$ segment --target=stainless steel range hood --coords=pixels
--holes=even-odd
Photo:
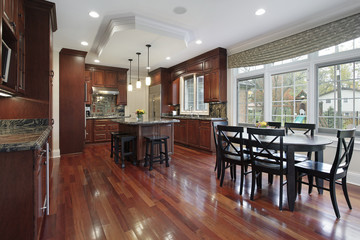
[[[99,87],[92,87],[93,94],[110,95],[118,95],[119,93],[118,89],[116,88]]]

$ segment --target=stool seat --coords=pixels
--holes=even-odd
[[[160,162],[160,164],[162,164],[164,160],[166,163],[166,167],[169,167],[169,164],[168,159],[169,161],[168,153],[167,140],[170,136],[158,135],[153,135],[151,136],[144,136],[146,143],[145,162],[144,167],[148,167],[148,160],[150,164],[149,169],[150,170],[154,169],[153,168],[153,163],[156,162]],[[154,148],[157,144],[159,148],[157,156],[156,154],[155,156]],[[164,146],[164,151],[162,150],[162,146]]]
[[[121,167],[124,168],[125,164],[124,160],[126,156],[131,156],[133,161],[133,165],[136,165],[136,158],[137,160],[136,153],[136,136],[132,135],[122,134],[117,134],[119,135],[114,135],[115,149],[115,155],[114,159],[115,163],[119,164],[119,152],[121,156]],[[126,149],[125,147],[126,143],[128,145]],[[130,143],[131,145],[131,152],[130,149]]]

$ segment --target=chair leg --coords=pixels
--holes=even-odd
[[[269,184],[273,184],[273,174],[268,174],[268,182]]]
[[[252,178],[251,191],[250,200],[254,200],[255,183],[256,181],[256,172],[253,168],[252,171]]]
[[[339,219],[340,217],[340,215],[336,199],[335,185],[335,181],[333,180],[331,180],[330,183],[330,194],[333,207],[334,210],[337,218]]]
[[[244,182],[244,174],[245,176],[244,170],[245,166],[241,165],[241,169],[240,184],[240,195],[242,195]]]
[[[312,175],[308,175],[308,179],[309,185],[308,194],[311,194],[312,193],[313,185],[313,176]]]
[[[221,161],[221,171],[220,184],[221,188],[222,187],[224,179],[225,171],[225,162],[223,161]]]
[[[122,139],[121,141],[121,168],[125,168],[124,157],[125,149],[125,145]]]
[[[233,170],[232,176],[233,174],[233,180],[236,181],[236,164],[234,164],[233,167],[232,172]]]
[[[144,161],[145,159],[144,167],[147,167],[148,165],[148,159],[149,161],[148,157],[149,159],[148,153],[149,155],[149,141],[146,141],[146,146],[145,157]]]
[[[149,170],[150,172],[153,168],[153,158],[154,154],[153,156],[154,152],[154,141],[151,141],[150,152],[150,163]]]
[[[231,163],[230,168],[230,172],[231,180],[235,179],[234,178],[233,173],[233,166]]]
[[[352,208],[348,194],[346,181],[346,177],[342,178],[342,187],[344,194],[346,200],[348,205],[349,209],[353,209]]]
[[[114,143],[114,138],[113,140],[114,136],[112,134],[111,136],[111,152],[110,156],[112,159],[113,155]]]
[[[262,189],[262,172],[258,172],[257,181],[257,183],[258,189]]]
[[[283,176],[281,173],[280,178],[280,191],[279,195],[280,193],[279,198],[279,210],[282,210],[283,194]]]
[[[218,165],[217,170],[217,178],[220,179],[222,171],[222,162],[220,158],[218,156],[216,162],[217,160],[217,167]]]
[[[165,157],[166,167],[169,167],[169,163],[168,150],[167,143],[167,139],[164,140],[165,148]]]

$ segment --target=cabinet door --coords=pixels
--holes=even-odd
[[[120,81],[118,85],[118,87],[119,95],[118,93],[116,104],[119,105],[127,105],[127,86],[126,81]]]
[[[188,144],[188,138],[187,133],[188,135],[187,124],[187,120],[180,120],[180,122],[174,124],[174,140],[179,143],[186,144]]]
[[[204,102],[208,103],[211,102],[211,90],[212,74],[210,73],[206,73],[204,76]]]
[[[88,70],[86,70],[85,73],[85,79],[86,91],[85,104],[86,104],[90,105],[92,102],[92,71]]]
[[[86,120],[86,136],[85,141],[86,143],[90,143],[94,141],[93,136],[94,131],[93,130],[93,120],[89,119],[90,120]]]
[[[105,86],[108,87],[112,87],[117,88],[117,72],[113,71],[105,71]]]
[[[211,143],[213,138],[211,134],[211,122],[209,121],[200,121],[199,132],[199,147],[206,150],[211,150]]]
[[[199,120],[188,120],[188,144],[191,146],[198,147],[199,145]]]
[[[93,71],[93,80],[92,84],[95,86],[98,86],[103,87],[105,83],[105,76],[104,71],[100,70],[95,70],[97,71]]]
[[[13,32],[15,32],[16,27],[17,23],[16,22],[17,8],[18,0],[3,0],[3,12],[4,20],[7,21]]]
[[[24,94],[25,92],[25,16],[24,5],[23,1],[19,1],[18,4],[18,34],[19,32],[18,41],[18,74],[17,91]]]
[[[208,73],[204,75],[204,102],[218,102],[219,100],[219,72],[215,70],[215,71]]]
[[[172,95],[171,104],[174,105],[178,105],[179,103],[179,98],[180,82],[180,78],[178,78],[172,82]]]

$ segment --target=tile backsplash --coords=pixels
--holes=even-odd
[[[90,116],[114,116],[112,115],[120,116],[124,116],[125,112],[125,107],[124,105],[120,105],[116,106],[116,96],[112,95],[92,95],[92,101],[90,113]]]
[[[224,103],[209,103],[209,117],[216,118],[227,118],[227,104],[226,102]],[[180,111],[180,105],[175,105],[177,106],[173,106],[173,110],[177,111],[178,114]]]

